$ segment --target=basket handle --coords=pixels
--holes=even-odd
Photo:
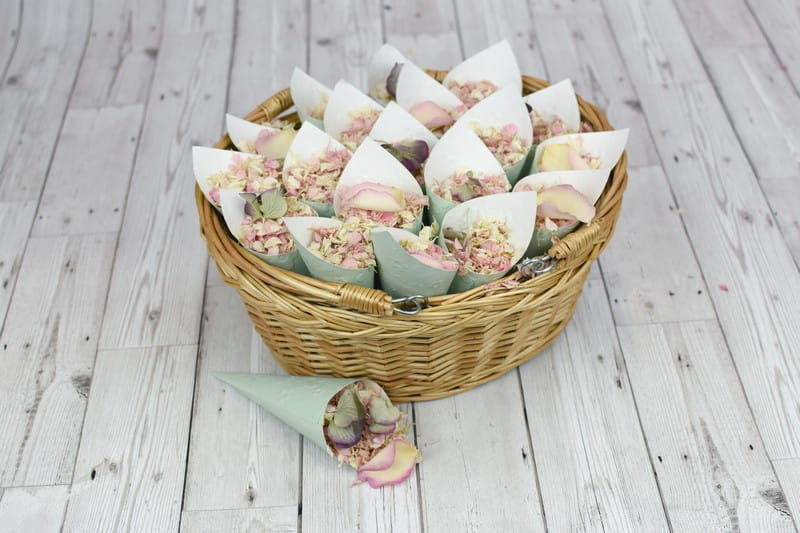
[[[391,298],[386,292],[379,290],[348,284],[341,284],[337,291],[339,298],[339,305],[360,311],[366,313],[388,316],[392,315],[394,310]]]
[[[549,249],[548,253],[550,257],[560,260],[576,255],[581,255],[595,244],[603,227],[603,218],[596,218],[589,224],[584,226],[578,230],[570,233],[556,243]]]

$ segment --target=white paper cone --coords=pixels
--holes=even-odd
[[[388,143],[400,142],[410,139],[424,141],[431,150],[437,143],[437,137],[413,116],[395,102],[390,102],[386,107],[377,120],[369,134],[369,137],[379,142]]]
[[[572,134],[550,138],[537,145],[531,170],[538,171],[539,165],[545,147],[552,144],[563,144],[574,138],[582,138],[582,150],[600,158],[600,170],[610,172],[617,163],[625,148],[629,133],[628,129],[609,131]]]
[[[431,297],[446,294],[457,271],[436,268],[423,263],[409,254],[398,242],[405,240],[414,240],[426,242],[425,240],[410,232],[395,228],[377,228],[372,231],[372,240],[378,265],[378,270],[382,289],[395,298],[400,298],[417,295],[427,296]]]
[[[462,102],[450,91],[418,67],[410,63],[406,63],[401,70],[398,79],[396,94],[396,101],[402,108],[408,111],[415,105],[425,101],[431,101],[448,111],[464,106]]]
[[[256,124],[226,113],[226,125],[229,137],[234,145],[239,151],[251,153],[255,153],[254,147],[256,139],[262,131],[269,131],[276,132],[280,135],[285,135],[287,142],[274,143],[266,153],[260,154],[272,159],[284,159],[288,146],[294,136],[294,130],[289,133],[282,133],[280,129],[274,128],[269,126]]]
[[[341,195],[342,188],[350,187],[365,182],[371,182],[401,189],[408,194],[422,195],[422,189],[408,169],[393,156],[370,138],[366,138],[355,152],[353,156],[341,175],[334,194],[334,211],[338,217],[342,212]],[[420,223],[416,230],[418,232],[421,227]]]
[[[521,95],[522,85],[520,69],[511,46],[507,40],[503,40],[475,54],[450,70],[443,81],[443,85],[448,88],[451,82],[481,81],[485,80],[494,84],[497,88],[513,87],[517,94]]]
[[[275,255],[270,255],[257,252],[248,248],[241,242],[239,229],[245,216],[244,207],[246,203],[244,199],[241,198],[240,193],[232,191],[220,191],[221,209],[223,216],[229,231],[246,250],[256,256],[268,263],[303,275],[310,275],[296,247],[292,252]]]
[[[340,140],[342,131],[349,128],[353,120],[350,112],[356,112],[368,107],[381,113],[383,107],[374,100],[347,82],[340,80],[334,87],[327,105],[324,117],[324,130],[335,139]]]
[[[213,175],[222,172],[227,172],[229,169],[229,165],[233,163],[234,156],[238,155],[244,158],[258,157],[254,154],[206,147],[196,146],[192,148],[193,164],[193,170],[196,181],[207,200],[215,207],[219,209],[215,204],[210,195],[211,188],[208,183],[208,179]],[[276,183],[280,186],[280,179],[276,176]],[[221,194],[225,189],[220,189]]]
[[[284,222],[294,238],[297,248],[311,275],[315,278],[325,281],[340,283],[348,283],[373,289],[375,273],[372,268],[356,269],[347,269],[329,262],[311,252],[308,248],[312,238],[314,229],[321,227],[338,227],[343,224],[340,220],[321,217],[289,217],[284,219]]]
[[[464,276],[456,275],[449,292],[461,292],[500,279],[523,257],[530,243],[534,230],[536,207],[536,191],[526,192],[497,194],[473,199],[458,205],[449,211],[443,221],[439,237],[439,245],[446,248],[445,231],[466,232],[474,221],[488,218],[506,221],[510,231],[510,238],[515,250],[511,263],[512,267],[505,271],[491,274],[480,274],[468,271]]]
[[[381,46],[372,59],[367,69],[368,92],[371,97],[382,103],[388,103],[381,96],[385,87],[386,80],[394,67],[395,63],[406,64],[409,62],[398,49],[388,43]],[[383,88],[383,90],[375,90],[379,87]]]
[[[433,193],[434,186],[443,182],[455,172],[463,169],[470,170],[480,175],[498,175],[503,174],[503,170],[498,161],[475,133],[465,124],[461,123],[454,126],[444,134],[431,152],[424,168],[424,179],[429,198],[431,215],[441,225],[446,213],[457,204],[446,200]]]
[[[609,177],[609,172],[602,170],[574,170],[570,171],[561,171],[543,172],[530,175],[518,181],[514,188],[514,191],[522,191],[526,186],[530,186],[531,190],[539,190],[556,185],[565,184],[571,185],[588,199],[592,204],[596,203],[605,187]]]
[[[290,146],[283,165],[283,175],[287,174],[290,168],[330,150],[347,150],[342,144],[309,122],[304,122],[298,132]],[[320,216],[325,217],[334,216],[332,203],[321,203],[301,200],[315,209]]]
[[[324,101],[330,97],[332,90],[321,83],[300,69],[295,67],[290,80],[290,92],[300,118],[304,122],[310,122],[319,128],[323,128],[323,120],[314,118],[310,116],[309,112],[320,105]]]
[[[523,99],[516,89],[512,87],[506,87],[489,96],[470,109],[457,121],[469,127],[476,126],[481,129],[492,127],[501,128],[508,124],[514,124],[517,128],[517,134],[528,151],[532,147],[533,133],[530,118]],[[525,162],[525,155],[518,163],[504,169],[512,185],[518,179]]]
[[[535,111],[544,118],[560,117],[569,131],[578,132],[580,128],[580,113],[575,93],[570,79],[566,79],[547,87],[539,90],[524,97],[524,101]]]

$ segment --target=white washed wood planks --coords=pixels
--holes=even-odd
[[[800,98],[768,46],[749,47],[709,47],[702,51],[712,77],[743,147],[759,178],[765,179],[800,175]]]
[[[620,327],[618,331],[638,407],[671,525],[677,531],[730,531],[740,528],[744,531],[794,531],[792,521],[779,502],[785,500],[752,417],[717,321],[692,321],[688,322]]]
[[[158,51],[161,34],[163,4],[158,0],[139,0],[134,5],[124,0],[94,0],[92,11],[92,29],[70,104],[70,108],[92,108],[110,106],[122,106],[146,102]],[[89,136],[88,142],[95,140]],[[178,3],[168,1],[169,5]]]
[[[98,355],[83,435],[77,460],[73,486],[65,521],[65,531],[177,531],[179,523],[186,455],[188,443],[196,352],[196,345],[100,351]]]
[[[548,522],[553,514],[557,524],[567,515],[577,515],[569,526],[599,529],[591,507],[593,492],[603,528],[607,531],[662,531],[668,528],[631,390],[602,283],[591,281],[586,285],[572,321],[565,330],[566,346],[542,354],[520,368],[533,449]],[[568,510],[576,494],[589,507],[580,511]],[[573,449],[566,452],[551,442],[541,442],[551,439]],[[560,478],[566,470],[571,478],[565,482]],[[562,493],[560,483],[566,483],[569,487]],[[566,456],[575,462],[565,467]],[[539,406],[554,406],[554,411]],[[575,422],[565,419],[574,416]],[[554,377],[547,380],[548,372]],[[585,455],[580,457],[580,447]]]
[[[82,236],[37,238],[30,240],[6,323],[0,336],[0,399],[0,424],[4,429],[0,434],[0,485],[40,485],[70,483],[86,402],[92,378],[92,369],[103,310],[115,239],[113,233]]]
[[[0,79],[4,79],[5,69],[10,61],[19,38],[22,12],[22,0],[16,1],[9,1],[4,4],[4,8],[3,17],[0,21]]]
[[[183,512],[180,531],[186,533],[293,533],[297,531],[297,506],[290,506],[210,511],[195,511]]]
[[[794,81],[795,87],[800,86],[800,31],[800,12],[798,12],[795,0],[759,0],[755,2],[751,0],[749,5],[754,17],[758,20],[760,26],[781,62],[782,67]]]
[[[615,39],[627,65],[627,74],[634,84],[694,81],[706,80],[706,73],[675,7],[672,1],[607,0],[604,2],[608,22],[612,28]]]
[[[416,405],[418,444],[424,460],[419,466],[425,531],[545,531],[533,461],[516,372],[510,372],[502,377],[475,389],[452,397]]]
[[[160,51],[121,232],[101,340],[101,348],[197,343],[207,259],[206,250],[199,236],[194,201],[194,181],[191,174],[191,145],[206,144],[216,136],[223,111],[223,100],[231,43],[231,33],[166,34]]]
[[[459,63],[463,58],[454,6],[448,2],[425,2],[421,0],[385,3],[383,17],[386,42],[393,44],[407,57],[421,68],[442,69],[449,69]]]
[[[792,457],[800,453],[800,412],[798,408],[800,384],[800,361],[793,355],[800,340],[800,331],[794,318],[800,313],[800,281],[797,270],[763,196],[710,85],[699,84],[641,88],[642,100],[655,131],[661,132],[657,144],[679,203],[718,314],[771,458]]]
[[[0,226],[3,230],[0,234],[0,328],[2,327],[16,282],[28,236],[29,230],[33,220],[36,203],[32,200],[22,202],[0,202]]]
[[[765,44],[765,38],[747,5],[744,0],[728,0],[724,2],[684,0],[674,0],[682,14],[682,21],[692,35],[698,48],[702,49],[714,46],[737,46],[760,45]]]
[[[715,312],[706,291],[706,286],[682,224],[680,209],[676,206],[664,174],[660,167],[629,169],[629,180],[624,199],[624,207],[613,239],[601,258],[602,270],[617,325],[703,319],[715,319]]]
[[[562,335],[548,348],[531,361],[519,368],[533,450],[521,449],[522,458],[534,462],[547,528],[552,531],[580,530],[591,531],[604,531],[592,476],[573,394],[575,387],[573,374],[569,370],[569,350],[566,335]]]
[[[107,107],[100,109],[76,109],[68,111],[45,188],[41,198],[33,231],[33,236],[94,233],[99,232],[117,232],[120,226],[130,175],[133,165],[143,108],[141,104],[120,107]]]
[[[269,96],[289,86],[290,77],[295,66],[306,71],[308,52],[308,13],[306,1],[296,0],[266,2],[255,0],[241,0],[238,5],[238,11],[244,15],[236,18],[235,38],[228,93],[228,111],[239,116],[244,116]]]
[[[78,0],[64,2],[58,9],[52,8],[47,0],[32,0],[26,3],[17,44],[0,90],[0,155],[2,159],[0,187],[0,201],[36,200],[40,195],[65,109],[85,46],[90,20],[90,7],[86,1]]]
[[[464,55],[469,56],[490,45],[508,38],[517,58],[522,74],[546,79],[545,70],[535,32],[531,22],[532,18],[528,4],[523,0],[504,1],[499,3],[488,0],[455,0],[460,38],[464,48]]]
[[[800,266],[800,210],[797,206],[797,200],[800,196],[800,180],[794,177],[764,180],[761,185],[770,203],[772,211],[797,265]]]
[[[642,166],[658,164],[658,156],[653,145],[639,100],[630,82],[624,75],[624,64],[613,41],[613,36],[602,15],[576,14],[568,17],[536,16],[534,22],[548,75],[553,82],[568,78],[572,80],[577,93],[604,110],[613,126],[618,129],[631,128],[631,133],[627,146],[628,166]]]
[[[794,517],[796,527],[800,528],[800,458],[793,458],[774,461],[773,465],[783,488],[783,499],[782,501],[779,494],[775,494],[775,505]]]
[[[227,286],[207,289],[205,302],[204,325],[197,378],[184,501],[185,511],[259,508],[292,505],[296,508],[299,502],[300,440],[298,433],[214,377],[212,372],[248,372],[274,374],[283,372],[255,331],[236,292]]]
[[[69,485],[56,485],[52,486],[26,487],[9,488],[4,490],[0,489],[0,533],[23,533],[27,532],[46,533],[58,533],[61,529],[65,507],[70,489]]]
[[[376,0],[354,0],[345,4],[334,0],[319,0],[314,3],[309,16],[309,57],[308,70],[310,74],[329,87],[333,87],[337,80],[344,79],[366,92],[366,67],[373,53],[380,47],[382,40],[380,5]]]

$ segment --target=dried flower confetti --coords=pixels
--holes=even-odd
[[[227,170],[208,176],[207,183],[210,188],[209,195],[216,206],[220,206],[219,189],[244,191],[257,194],[280,186],[279,177],[280,162],[276,160],[257,155],[247,155],[234,152]]]
[[[299,161],[287,168],[283,177],[283,183],[287,196],[296,197],[303,200],[322,203],[328,203],[332,202],[335,188],[341,174],[352,155],[348,150],[329,150],[311,158],[305,161]]]
[[[433,193],[448,201],[459,203],[478,197],[501,193],[510,191],[510,186],[505,174],[493,175],[488,175],[464,169],[460,169],[441,182],[436,184],[432,188]]]
[[[465,104],[467,108],[471,108],[480,101],[492,94],[497,90],[497,86],[488,80],[474,81],[466,81],[462,82],[453,80],[447,87]]]
[[[342,268],[353,269],[371,268],[376,266],[373,247],[369,239],[369,228],[355,218],[344,222],[341,226],[320,227],[314,230],[308,250],[323,259]]]
[[[512,265],[512,260],[515,250],[514,246],[510,239],[510,228],[506,222],[489,218],[483,218],[471,224],[465,234],[453,234],[445,229],[445,240],[459,263],[459,276],[471,272],[481,274],[490,274],[507,271]]]
[[[408,252],[413,257],[423,263],[434,268],[445,270],[456,270],[458,267],[458,263],[454,256],[433,242],[422,239],[407,239],[399,241],[400,246]]]
[[[360,109],[352,111],[349,114],[352,120],[349,127],[341,132],[339,141],[349,149],[354,150],[360,145],[362,140],[366,137],[380,114],[380,111],[368,106],[366,106]]]
[[[492,126],[484,128],[479,127],[476,123],[472,123],[472,128],[501,164],[503,168],[508,168],[516,164],[526,156],[529,149],[521,138],[517,133],[518,129],[516,125],[512,123],[507,124],[501,127],[496,127]]]
[[[427,203],[427,196],[407,192],[398,188],[372,182],[363,182],[356,185],[345,187],[340,191],[339,210],[339,217],[346,220],[354,218],[368,225],[377,225],[389,227],[409,227],[420,218],[423,208]]]

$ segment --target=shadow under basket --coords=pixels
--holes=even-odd
[[[381,290],[321,281],[268,265],[242,248],[228,232],[222,217],[196,187],[196,198],[202,235],[224,281],[237,289],[256,329],[281,365],[291,374],[367,377],[379,383],[394,401],[420,401],[445,397],[467,390],[498,377],[530,359],[550,344],[570,321],[592,264],[609,242],[616,225],[627,180],[626,157],[624,152],[596,206],[596,218],[556,243],[548,252],[555,265],[552,269],[509,288],[493,284],[491,289],[482,286],[467,292],[430,298],[428,307],[415,315],[398,314],[390,296]],[[245,118],[255,122],[271,119],[287,111],[293,105],[288,88],[267,99]],[[582,118],[597,131],[613,129],[602,112],[578,97]],[[549,85],[545,81],[523,75],[524,93],[529,93]],[[227,135],[215,145],[226,150],[233,147]],[[428,71],[441,81],[445,71]],[[288,120],[297,120],[295,115],[287,115]]]

